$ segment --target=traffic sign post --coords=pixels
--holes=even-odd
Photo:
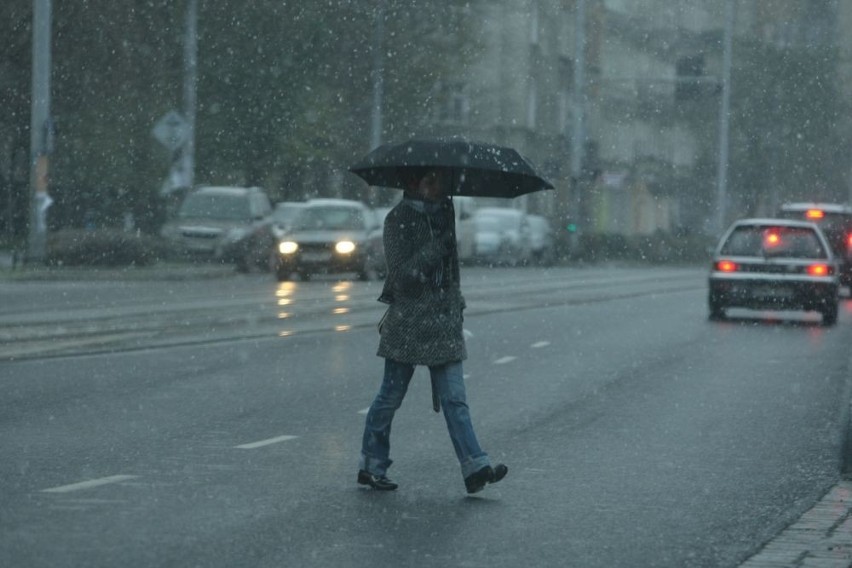
[[[189,133],[189,126],[186,120],[176,111],[172,110],[159,119],[152,129],[152,133],[156,140],[169,150],[173,152],[179,149],[187,142]]]
[[[53,143],[52,139],[53,129],[50,119],[51,25],[52,8],[51,0],[35,0],[33,4],[32,47],[32,88],[30,138],[30,204],[26,263],[43,261],[46,255],[47,232],[46,227],[46,212],[51,203],[48,193],[49,153],[52,149]]]
[[[173,110],[167,113],[158,120],[151,131],[154,138],[170,151],[172,161],[169,175],[161,189],[161,195],[167,195],[181,188],[190,185],[186,174],[180,150],[184,150],[189,141],[190,135],[190,125],[177,111]]]

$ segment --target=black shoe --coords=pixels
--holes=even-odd
[[[363,485],[368,485],[374,489],[381,491],[390,491],[398,489],[398,484],[392,482],[389,478],[384,475],[380,476],[373,475],[364,470],[360,470],[358,473],[357,483]]]
[[[494,483],[498,482],[504,478],[508,472],[507,466],[503,464],[499,464],[495,467],[487,466],[482,468],[476,472],[465,478],[465,486],[468,494],[472,494],[480,491],[489,483]]]

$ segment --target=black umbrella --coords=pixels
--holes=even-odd
[[[554,189],[553,185],[538,174],[530,162],[512,148],[470,141],[459,138],[413,139],[399,144],[379,146],[360,161],[350,167],[350,171],[362,178],[370,185],[406,189],[412,172],[425,169],[445,169],[451,176],[453,186],[451,195],[510,198],[545,189]]]

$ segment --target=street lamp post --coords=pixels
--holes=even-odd
[[[384,53],[386,6],[386,0],[378,0],[374,13],[372,41],[372,68],[371,72],[372,88],[372,94],[370,124],[370,138],[369,143],[371,152],[383,143],[383,125],[384,85]],[[370,187],[363,190],[363,199],[371,205],[376,203],[378,194],[375,188]]]
[[[586,25],[586,0],[578,0],[575,6],[575,33],[572,110],[571,167],[571,191],[570,220],[574,228],[570,235],[570,241],[569,245],[572,251],[576,250],[580,227],[580,219],[582,199],[580,193],[585,137],[585,73]]]
[[[47,192],[48,186],[48,156],[52,149],[52,140],[53,130],[50,118],[51,20],[51,0],[34,0],[33,9],[32,84],[30,139],[30,198],[28,237],[28,244],[25,262],[38,262],[44,259],[46,252],[46,212],[51,202]]]
[[[183,151],[183,181],[188,189],[194,186],[195,155],[196,107],[197,73],[197,0],[189,0],[187,8],[185,31],[184,56],[184,81],[183,98],[184,114],[187,125],[187,136]]]
[[[717,173],[717,193],[716,197],[717,205],[715,228],[719,235],[725,229],[726,216],[727,188],[727,175],[729,155],[729,137],[731,77],[733,32],[735,16],[735,0],[726,0],[725,13],[725,22],[723,43],[722,81],[721,106],[719,116],[719,143]]]
[[[384,61],[383,53],[385,8],[385,0],[379,0],[375,14],[372,53],[373,57],[372,82],[373,95],[372,99],[370,151],[382,144],[382,114],[384,83],[384,71],[383,67]]]

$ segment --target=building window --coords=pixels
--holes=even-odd
[[[436,114],[438,122],[461,125],[467,125],[469,122],[470,108],[470,98],[466,91],[466,87],[464,83],[458,82],[445,83],[440,86],[440,94],[437,98],[436,103]]]

